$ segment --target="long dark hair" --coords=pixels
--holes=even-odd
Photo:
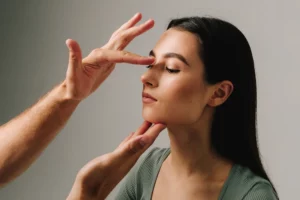
[[[261,161],[257,141],[256,119],[257,97],[256,81],[253,57],[250,46],[242,32],[233,25],[225,21],[219,19],[207,17],[186,17],[172,20],[168,25],[167,29],[173,28],[193,33],[199,38],[199,55],[204,64],[205,70],[205,81],[210,84],[214,84],[226,80],[231,81],[234,86],[234,90],[226,102],[216,108],[212,124],[211,135],[212,148],[221,156],[237,164],[248,167],[252,172],[269,181],[272,185],[275,192],[276,191],[265,170]]]

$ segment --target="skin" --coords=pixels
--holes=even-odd
[[[139,129],[131,134],[120,144],[116,150],[111,153],[103,155],[91,161],[82,168],[79,172],[77,176],[71,191],[67,199],[70,200],[104,200],[113,189],[120,181],[129,171],[133,166],[141,155],[151,146],[160,133],[166,126],[159,124],[152,126],[151,127],[151,123],[145,121],[140,127]]]
[[[199,39],[191,33],[181,30],[172,28],[163,33],[161,37],[153,49],[156,62],[142,75],[141,80],[143,84],[143,91],[154,97],[158,101],[143,104],[143,116],[146,121],[155,122],[161,122],[166,124],[170,141],[171,153],[163,163],[158,176],[154,189],[152,199],[217,199],[219,194],[233,164],[220,157],[214,152],[210,146],[210,130],[214,112],[216,107],[224,103],[233,91],[233,86],[231,82],[226,80],[213,85],[207,83],[204,79],[204,65],[198,54],[199,50]],[[170,53],[175,53],[180,55],[185,58],[186,63],[179,59],[173,56],[166,56]]]
[[[154,20],[150,20],[140,25],[136,26],[142,16],[138,13],[116,31],[113,34],[107,44],[100,48],[94,49],[89,55],[82,59],[81,50],[79,44],[75,41],[70,39],[65,42],[69,50],[69,63],[65,79],[51,91],[43,97],[34,105],[16,117],[0,127],[0,186],[3,186],[17,177],[27,169],[37,158],[64,126],[78,105],[101,85],[115,68],[116,63],[127,63],[143,65],[147,65],[151,64],[156,60],[152,57],[143,57],[123,50],[134,38],[152,28],[154,24]],[[76,178],[68,199],[104,199],[114,187],[125,175],[135,163],[139,157],[154,141],[165,126],[161,124],[152,124],[151,122],[145,121],[140,128],[125,139],[115,151],[95,159],[90,162],[80,170]]]

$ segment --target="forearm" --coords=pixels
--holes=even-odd
[[[65,124],[77,106],[79,102],[71,100],[66,96],[66,88],[64,84],[60,84],[36,103],[35,105],[28,109],[18,116],[2,126],[0,128],[0,187],[16,177],[30,166],[33,162],[47,146]]]

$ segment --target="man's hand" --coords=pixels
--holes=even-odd
[[[80,47],[76,41],[69,39],[66,42],[69,49],[69,65],[64,83],[67,89],[67,98],[75,100],[81,100],[85,98],[95,91],[99,86],[110,74],[114,69],[116,63],[127,63],[145,65],[151,64],[155,61],[153,57],[144,57],[124,51],[123,50],[134,38],[152,28],[154,24],[154,20],[149,20],[143,24],[135,26],[137,22],[141,20],[141,14],[138,13],[116,31],[112,35],[108,43],[101,48],[94,49],[88,56],[82,59],[82,56]]]
[[[69,63],[65,80],[37,102],[36,104],[29,108],[21,114],[0,127],[0,188],[24,172],[37,158],[64,126],[80,102],[98,88],[101,83],[107,78],[114,68],[116,63],[124,62],[129,63],[146,65],[154,63],[154,57],[142,57],[122,50],[137,36],[150,29],[154,24],[153,19],[147,22],[138,26],[134,26],[141,18],[141,14],[137,14],[114,33],[108,43],[101,48],[93,50],[86,58],[82,59],[82,55],[78,43],[72,40],[67,40],[66,43],[69,49]]]
[[[134,165],[143,152],[151,146],[159,134],[165,127],[164,125],[160,124],[156,124],[151,127],[151,123],[145,121],[137,131],[131,134],[120,144],[116,150],[111,153],[103,155],[91,161],[87,164],[79,171],[72,189],[68,198],[68,200],[77,200],[81,199],[90,200],[104,200],[117,184],[118,184]]]

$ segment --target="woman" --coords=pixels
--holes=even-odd
[[[149,66],[147,71],[141,78],[143,85],[143,116],[145,120],[154,123],[162,123],[166,125],[170,141],[170,148],[155,148],[142,158],[130,172],[122,184],[116,199],[166,199],[179,200],[192,199],[253,200],[278,199],[277,194],[261,163],[256,136],[256,82],[253,58],[250,47],[245,37],[236,27],[229,23],[215,18],[191,17],[172,20],[156,45],[150,54],[156,58],[156,63]]]

